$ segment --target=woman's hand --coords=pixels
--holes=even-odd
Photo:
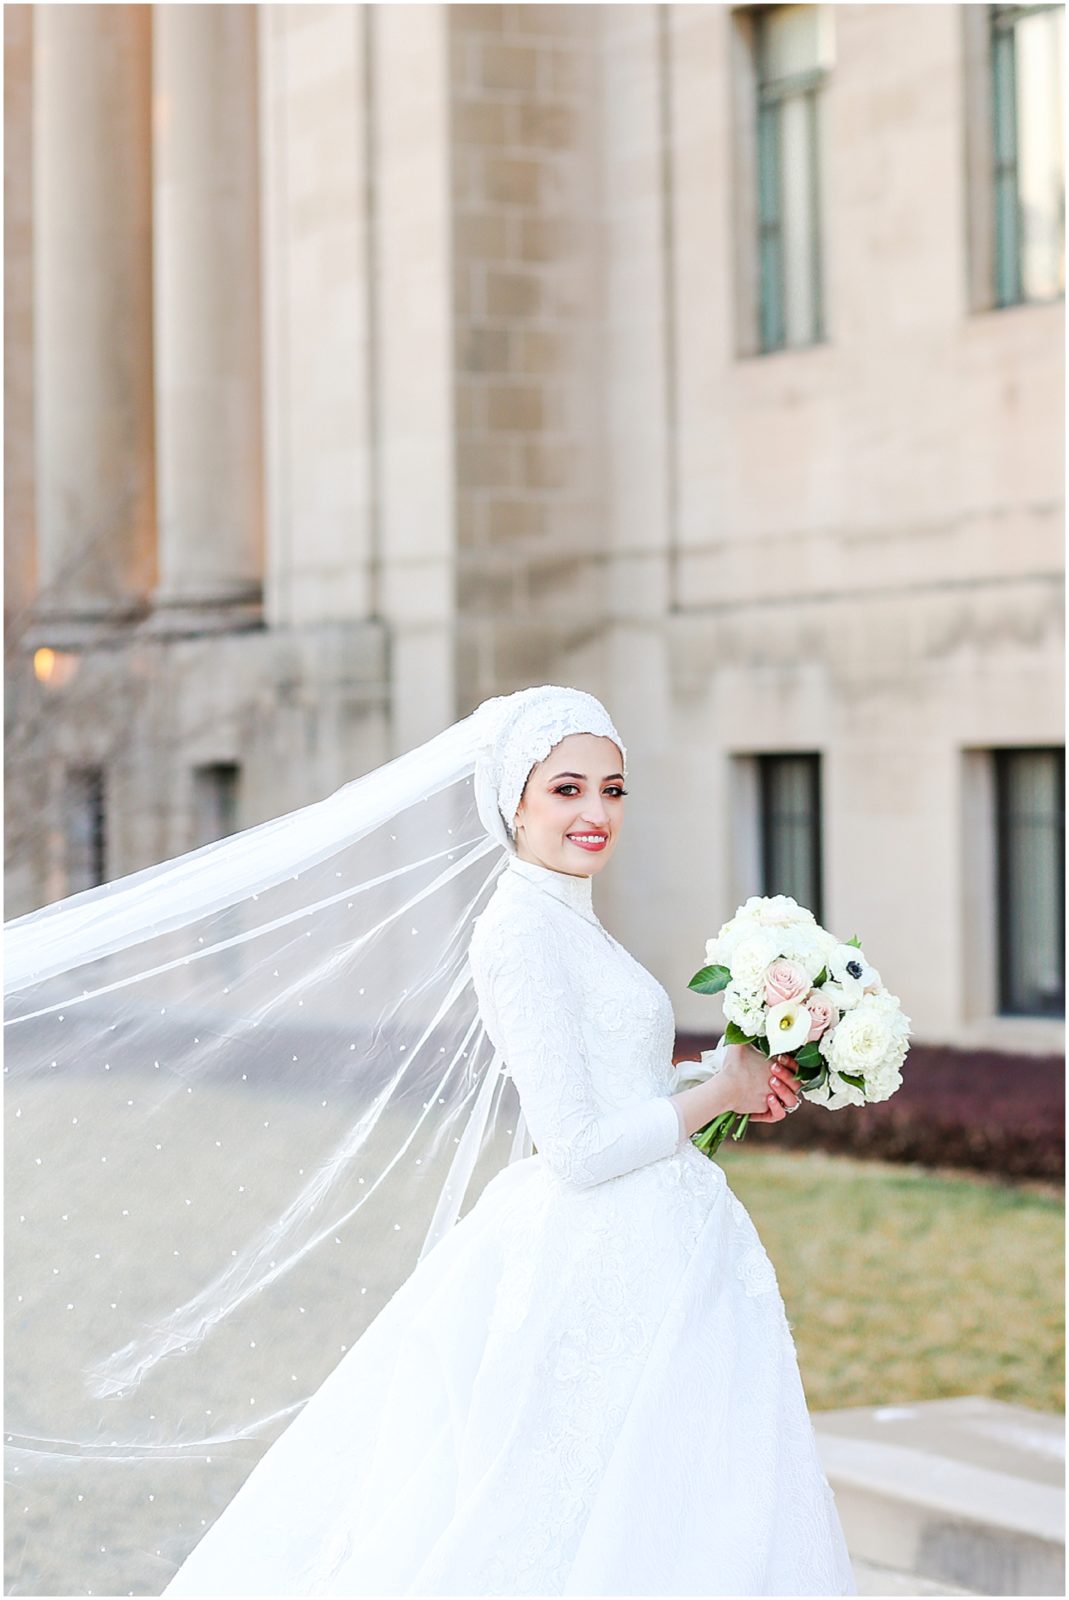
[[[775,1122],[783,1119],[800,1099],[800,1080],[794,1072],[792,1059],[786,1055],[767,1057],[751,1044],[727,1045],[723,1067],[718,1075],[729,1096],[729,1108],[741,1114],[748,1113],[752,1122]]]
[[[687,1135],[691,1136],[725,1112],[748,1113],[751,1121],[772,1122],[782,1120],[799,1100],[799,1083],[789,1056],[777,1056],[770,1060],[752,1045],[727,1045],[722,1066],[706,1079],[678,1091],[671,1097]]]

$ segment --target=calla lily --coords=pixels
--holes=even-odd
[[[769,1043],[770,1054],[786,1053],[799,1048],[807,1041],[813,1018],[802,1000],[789,1000],[769,1008],[766,1014],[766,1032]]]

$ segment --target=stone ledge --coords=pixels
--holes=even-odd
[[[1062,1417],[976,1395],[897,1406],[861,1407],[812,1414],[823,1465],[833,1489],[852,1557],[873,1568],[944,1586],[927,1592],[968,1592],[993,1595],[1064,1595],[1064,1426]],[[915,1588],[866,1592],[926,1592]]]

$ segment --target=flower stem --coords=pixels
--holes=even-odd
[[[748,1114],[741,1115],[731,1110],[720,1114],[692,1136],[692,1141],[701,1152],[711,1159],[729,1132],[736,1141],[744,1136],[749,1118]]]

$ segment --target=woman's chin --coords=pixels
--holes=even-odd
[[[613,852],[615,842],[609,841],[599,848],[586,847],[566,840],[562,848],[561,859],[562,870],[589,875],[596,874],[605,864]]]

